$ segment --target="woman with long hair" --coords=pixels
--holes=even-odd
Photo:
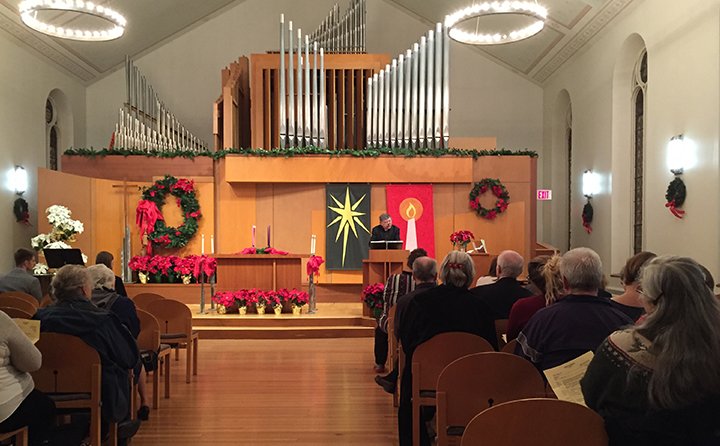
[[[650,261],[641,274],[641,298],[648,315],[641,324],[614,333],[607,338],[598,350],[581,383],[586,404],[604,417],[611,445],[683,445],[720,445],[720,319],[720,303],[705,282],[705,276],[698,264],[690,258],[663,256]]]

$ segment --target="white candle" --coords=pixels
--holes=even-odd
[[[316,243],[316,235],[313,234],[311,237],[311,246],[310,251],[311,255],[315,255]]]
[[[214,242],[214,234],[210,236],[211,246],[211,254],[213,254],[215,253]]]
[[[406,238],[405,249],[410,250],[417,249],[417,240],[416,223],[414,218],[410,218],[407,222],[407,231]]]
[[[203,233],[201,236],[201,254],[202,256],[205,252],[205,237]]]
[[[254,248],[256,245],[256,227],[254,224],[252,227],[252,247]]]

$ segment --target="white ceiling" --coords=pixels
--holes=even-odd
[[[0,28],[40,53],[86,83],[91,83],[121,65],[126,55],[136,57],[219,13],[224,9],[245,0],[100,0],[95,2],[116,9],[128,19],[128,26],[123,37],[114,41],[101,43],[81,42],[52,38],[33,31],[23,25],[17,12],[17,0],[0,0]],[[524,41],[503,45],[476,48],[477,52],[537,83],[541,84],[578,50],[590,40],[633,0],[539,0],[548,8],[549,16],[545,29],[535,36]],[[429,28],[435,23],[443,20],[444,16],[468,4],[471,0],[383,0],[395,5],[428,24]],[[67,15],[59,17],[69,24],[79,19]],[[342,7],[346,1],[339,0]]]

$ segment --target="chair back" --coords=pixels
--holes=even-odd
[[[99,399],[100,391],[100,371],[101,363],[99,355],[94,349],[77,337],[64,334],[42,332],[36,346],[42,354],[42,367],[37,371],[32,373],[33,380],[36,388],[46,393],[91,393],[96,390]]]
[[[452,362],[440,373],[437,383],[437,422],[438,446],[444,446],[451,444],[450,440],[454,439],[453,444],[458,444],[463,430],[474,416],[493,405],[518,399],[544,397],[545,393],[544,381],[535,367],[528,361],[518,356],[506,353],[486,352],[467,355]]]
[[[158,351],[160,346],[160,326],[158,320],[150,313],[141,309],[137,309],[137,313],[141,329],[137,339],[138,348],[142,351]]]
[[[34,316],[26,311],[16,308],[10,307],[0,307],[0,311],[5,313],[11,318],[30,319]]]
[[[412,362],[413,394],[415,394],[416,382],[418,387],[418,392],[431,391],[435,390],[439,373],[451,362],[461,357],[475,353],[494,351],[493,347],[483,338],[477,335],[463,332],[445,332],[437,335],[419,345],[413,353]]]
[[[189,338],[192,332],[192,314],[189,308],[181,302],[169,299],[156,300],[148,304],[146,311],[152,314],[158,321],[161,334],[185,334]]]
[[[15,297],[26,301],[31,304],[37,309],[40,304],[38,300],[33,296],[24,292],[20,291],[8,291],[0,293],[0,297],[5,296]]]
[[[516,347],[518,343],[517,339],[513,339],[508,343],[504,346],[502,347],[501,352],[512,354],[514,354]]]
[[[152,302],[165,299],[165,297],[161,295],[153,293],[141,293],[132,298],[133,302],[134,301],[136,308],[146,310],[147,312],[147,306]]]
[[[462,438],[461,446],[491,445],[496,446],[514,446],[522,444],[531,444],[535,446],[577,445],[590,446],[608,446],[608,439],[602,417],[587,407],[575,403],[552,399],[539,398],[537,399],[526,399],[498,404],[476,415],[467,426]]]
[[[0,295],[0,307],[16,308],[24,311],[33,315],[37,312],[37,305],[34,305],[22,298],[11,296]]]

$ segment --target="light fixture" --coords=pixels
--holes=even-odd
[[[125,18],[113,9],[82,0],[25,0],[20,3],[19,10],[22,20],[28,27],[45,34],[56,37],[67,39],[83,41],[106,41],[116,39],[122,36],[127,23]],[[67,12],[96,17],[108,23],[107,27],[100,29],[86,29],[68,28],[51,24],[40,19],[37,14],[46,11]]]
[[[533,1],[494,1],[474,4],[450,14],[445,17],[445,25],[449,30],[449,36],[458,42],[477,45],[490,45],[510,43],[522,40],[538,34],[544,27],[544,23],[547,17],[547,9]],[[473,19],[502,14],[510,14],[527,16],[534,19],[533,23],[526,27],[507,32],[483,33],[478,30],[471,32],[462,30],[456,27],[460,24]]]
[[[667,162],[671,172],[675,175],[681,175],[684,170],[688,154],[688,149],[687,144],[682,133],[671,138],[668,145]]]
[[[28,178],[27,173],[23,166],[17,165],[8,174],[8,188],[14,191],[17,195],[21,195],[27,190],[28,184]]]
[[[583,173],[582,180],[582,189],[583,195],[589,199],[600,192],[600,175],[591,171],[592,170],[587,170]]]

